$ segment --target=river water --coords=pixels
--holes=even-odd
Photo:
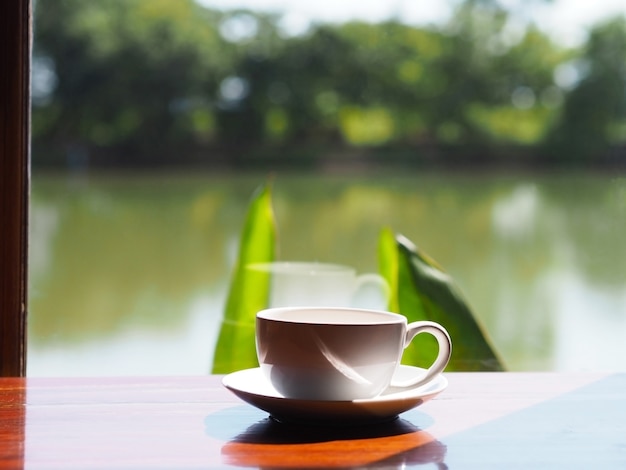
[[[385,226],[409,238],[434,258],[452,275],[511,370],[626,370],[626,177],[616,174],[518,174],[418,172],[361,176],[280,173],[273,175],[274,207],[279,227],[279,259],[333,262],[354,266],[360,273],[377,270],[376,248],[380,230]],[[267,174],[153,174],[51,175],[34,173],[31,199],[28,374],[34,376],[205,374],[210,370],[215,340],[246,208],[255,189],[267,180]]]

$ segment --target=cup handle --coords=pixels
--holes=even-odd
[[[391,386],[397,388],[416,388],[429,382],[444,370],[448,363],[451,356],[452,348],[451,340],[449,335],[445,328],[437,323],[428,321],[411,322],[407,327],[404,346],[405,349],[416,336],[422,333],[428,333],[434,336],[438,343],[438,355],[433,363],[424,374],[412,379],[401,381],[392,381]]]
[[[355,293],[367,285],[374,285],[379,287],[384,296],[385,302],[388,302],[390,291],[389,285],[383,277],[377,274],[371,273],[366,274],[362,274],[357,276],[356,282],[356,286],[354,290]]]

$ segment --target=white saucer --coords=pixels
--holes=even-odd
[[[329,401],[289,399],[282,396],[265,377],[259,367],[235,372],[224,377],[222,381],[223,385],[244,401],[262,410],[266,411],[276,420],[286,422],[296,422],[346,424],[369,423],[388,421],[396,418],[399,414],[416,407],[436,396],[447,388],[448,382],[444,376],[439,375],[429,383],[412,390],[402,390],[391,387],[375,398],[350,401]],[[424,373],[424,369],[401,364],[394,375],[393,381],[403,381]]]

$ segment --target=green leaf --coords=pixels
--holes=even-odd
[[[432,259],[402,235],[395,236],[391,230],[385,228],[381,233],[379,241],[379,253],[380,273],[388,282],[390,289],[389,310],[406,316],[409,322],[427,320],[442,324],[448,331],[452,340],[452,356],[447,368],[448,371],[503,371],[504,367],[489,339],[451,277]],[[437,355],[437,342],[427,335],[422,335],[405,350],[403,357],[404,363],[427,367]]]
[[[238,256],[228,294],[222,323],[214,354],[212,373],[221,374],[258,366],[255,345],[255,318],[257,312],[267,307],[269,296],[269,273],[247,269],[248,264],[274,261],[276,238],[276,225],[272,206],[271,187],[269,183],[257,190],[250,204],[241,236]]]

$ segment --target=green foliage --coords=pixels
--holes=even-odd
[[[572,67],[577,70],[579,81],[569,93],[563,107],[561,119],[556,124],[556,128],[550,138],[550,143],[553,147],[555,159],[570,161],[592,161],[601,157],[607,150],[610,144],[626,144],[626,133],[622,130],[626,119],[626,75],[625,71],[626,57],[626,16],[600,24],[591,31],[590,38],[579,60],[572,63]]]
[[[444,325],[451,335],[454,347],[448,370],[504,370],[503,366],[471,310],[460,294],[452,279],[436,263],[414,247],[412,243],[401,236],[395,237],[390,230],[386,229],[381,232],[379,243],[380,274],[385,278],[390,289],[389,310],[405,315],[409,321],[430,320]],[[271,186],[265,185],[252,199],[240,239],[239,254],[229,292],[214,356],[212,373],[226,373],[258,365],[255,347],[255,317],[257,312],[267,307],[269,297],[269,273],[258,270],[245,269],[250,263],[273,261],[275,253],[277,236],[271,198]],[[412,345],[404,352],[403,363],[427,366],[437,354],[437,345],[433,338],[420,338],[418,347]]]
[[[536,144],[542,140],[553,118],[553,111],[544,107],[532,107],[532,109],[520,109],[508,106],[497,107],[493,106],[485,107],[478,104],[468,106],[466,115],[469,121],[488,135],[498,142],[511,142],[521,144]]]
[[[92,153],[99,149],[115,149],[117,155],[106,155],[110,159],[123,157],[138,162],[157,161],[167,155],[169,159],[181,158],[179,152],[189,148],[189,143],[197,142],[197,110],[210,111],[205,94],[206,87],[218,82],[232,64],[232,53],[216,54],[216,50],[228,50],[228,45],[217,32],[218,17],[191,0],[172,1],[111,0],[104,2],[89,0],[41,0],[36,4],[34,61],[51,60],[58,84],[44,103],[35,103],[33,115],[34,145],[41,141],[64,150],[67,146],[83,145]],[[108,163],[132,163],[124,160]],[[206,126],[199,131],[206,133]]]
[[[285,36],[279,16],[242,10],[226,11],[211,10],[192,0],[37,0],[35,14],[34,70],[47,65],[57,84],[33,102],[34,163],[56,151],[62,164],[69,147],[83,146],[93,163],[138,165],[199,162],[211,163],[214,158],[237,165],[272,152],[279,143],[305,153],[302,149],[355,146],[386,147],[468,145],[489,146],[525,146],[539,150],[548,145],[565,158],[588,159],[603,153],[609,144],[623,144],[626,76],[621,72],[624,61],[624,19],[595,27],[587,45],[579,50],[566,50],[532,25],[514,34],[509,26],[515,18],[496,2],[462,1],[449,23],[434,27],[417,27],[394,20],[377,23],[314,24],[306,34]],[[589,64],[590,73],[568,90],[553,82],[558,65],[576,61]]]
[[[451,371],[504,371],[504,366],[467,303],[463,298],[453,280],[440,266],[403,236],[396,236],[388,229],[384,229],[381,233],[379,244],[380,273],[388,282],[390,289],[389,310],[405,315],[410,322],[428,320],[442,324],[449,331],[453,344],[452,356],[447,369]],[[437,355],[437,344],[432,337],[420,338],[404,351],[403,362],[427,367]]]
[[[255,320],[257,312],[267,307],[269,292],[269,274],[245,268],[250,264],[274,261],[276,237],[276,227],[271,202],[271,187],[268,183],[255,194],[250,204],[241,236],[238,257],[228,295],[223,319],[213,359],[213,373],[227,373],[258,365],[255,347]]]

